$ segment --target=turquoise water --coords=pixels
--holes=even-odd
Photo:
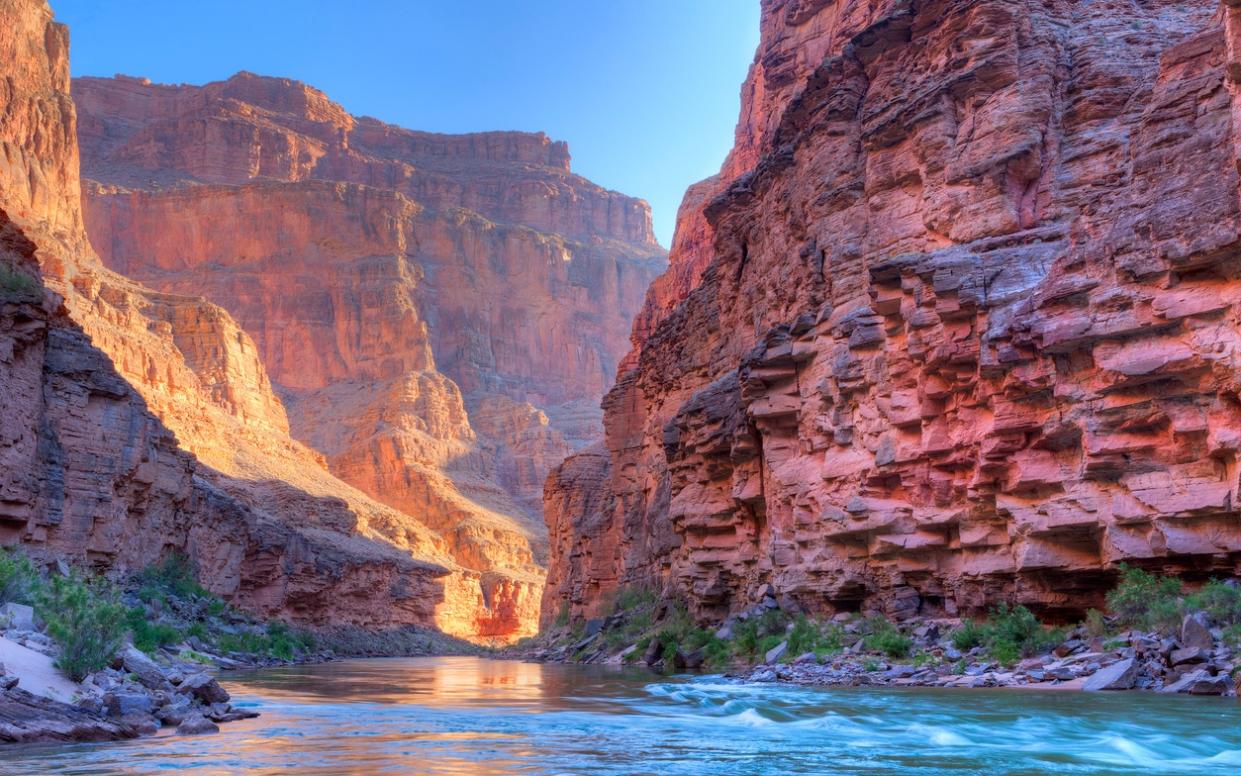
[[[820,689],[730,683],[719,677],[666,677],[636,669],[530,664],[462,658],[351,660],[332,664],[264,670],[229,676],[225,684],[239,703],[262,711],[259,719],[225,725],[219,735],[193,738],[163,736],[124,743],[0,749],[0,773],[129,774],[201,773],[394,774],[903,774],[1233,774],[1241,772],[1241,706],[1236,699],[1166,697],[1135,693],[1089,694],[1047,691]]]

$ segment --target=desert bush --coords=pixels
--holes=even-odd
[[[1107,594],[1108,607],[1124,627],[1146,630],[1169,630],[1178,626],[1183,615],[1182,588],[1180,581],[1172,577],[1154,575],[1141,569],[1121,564],[1121,578],[1116,588]]]
[[[40,294],[40,282],[21,271],[0,263],[0,298],[9,299],[18,299],[37,298]]]
[[[130,607],[127,612],[127,623],[133,639],[134,647],[151,655],[161,647],[179,643],[185,637],[178,628],[170,624],[150,621],[147,611],[144,607]]]
[[[880,652],[890,657],[898,658],[908,656],[913,646],[912,640],[901,633],[894,624],[882,617],[871,617],[866,620],[864,626],[865,635],[862,643],[868,650]]]
[[[985,644],[987,634],[987,629],[985,625],[974,620],[968,620],[952,632],[950,637],[953,644],[958,650],[966,651]]]
[[[0,549],[0,602],[8,602],[28,604],[33,602],[40,585],[40,578],[38,572],[29,557],[19,550]]]
[[[1012,607],[1002,603],[992,610],[985,622],[969,621],[964,623],[950,635],[955,647],[964,650],[983,645],[988,655],[1002,664],[1009,665],[1024,656],[1031,656],[1050,649],[1062,640],[1063,635],[1059,630],[1047,628],[1041,624],[1030,610],[1020,605]]]
[[[67,576],[54,577],[38,594],[37,605],[40,616],[46,624],[48,635],[57,642],[61,650],[55,664],[74,681],[80,681],[87,675],[108,665],[123,644],[127,629],[126,612],[114,587],[100,579],[84,580],[74,572]]]
[[[1241,588],[1213,579],[1199,590],[1187,597],[1184,607],[1190,611],[1204,611],[1214,625],[1227,628],[1241,623]]]

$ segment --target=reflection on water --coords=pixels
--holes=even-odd
[[[328,665],[274,669],[234,675],[225,682],[240,703],[263,711],[262,718],[225,725],[220,735],[196,738],[166,736],[115,744],[0,749],[0,773],[133,774],[171,773],[342,774],[401,773],[462,774],[767,774],[1028,774],[1032,773],[1127,774],[1237,773],[1241,766],[1241,707],[1236,700],[1173,698],[1146,695],[995,691],[827,690],[735,684],[716,677],[662,677],[637,669],[544,665],[465,658],[352,660]]]

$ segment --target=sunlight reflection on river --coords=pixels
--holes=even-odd
[[[225,677],[238,704],[260,709],[261,718],[225,725],[219,735],[191,738],[167,735],[126,743],[0,749],[0,773],[133,774],[174,773],[332,774],[413,773],[456,774],[810,774],[1236,773],[1241,767],[1241,706],[1233,699],[1175,698],[1134,693],[1108,694],[1002,691],[832,690],[736,684],[717,677],[664,677],[636,668],[546,665],[462,658],[356,660],[250,672]]]

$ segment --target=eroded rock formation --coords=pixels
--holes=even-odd
[[[1236,3],[1029,0],[763,0],[761,45],[745,87],[736,147],[719,176],[691,189],[681,213],[669,274],[657,281],[634,328],[634,347],[605,403],[606,445],[571,458],[549,478],[545,498],[553,552],[543,617],[568,607],[591,616],[620,584],[657,584],[708,620],[742,608],[772,591],[789,605],[822,612],[874,607],[891,614],[975,611],[1003,599],[1066,615],[1097,604],[1122,561],[1193,575],[1241,572],[1238,460],[1241,446],[1238,147],[1241,140],[1241,10]]]
[[[200,295],[229,311],[281,398],[292,436],[324,456],[332,473],[434,533],[455,563],[477,575],[472,600],[442,609],[444,627],[473,608],[509,613],[474,629],[486,636],[527,635],[535,628],[547,545],[541,517],[542,483],[553,464],[598,437],[598,402],[625,348],[624,333],[648,283],[663,265],[645,203],[600,188],[569,172],[568,148],[541,135],[497,132],[453,137],[416,132],[349,115],[320,92],[298,82],[244,74],[202,87],[155,85],[137,78],[79,79],[73,83],[86,182],[85,219],[92,241],[109,267],[167,293]],[[210,457],[213,441],[178,432],[193,452]],[[409,530],[390,520],[380,531],[399,540]],[[296,479],[284,471],[265,474],[272,479]],[[274,411],[263,416],[273,425],[284,419]]]
[[[568,149],[541,136],[500,133],[458,137],[417,134],[348,116],[316,92],[291,82],[245,75],[207,88],[162,88],[124,80],[87,85],[81,139],[98,154],[83,216],[75,108],[69,96],[67,33],[42,0],[0,0],[0,206],[3,210],[5,271],[33,279],[10,281],[19,292],[0,301],[0,394],[5,398],[0,443],[0,540],[121,572],[143,566],[172,550],[189,554],[207,587],[255,613],[314,624],[437,625],[453,635],[505,641],[532,631],[543,581],[534,508],[544,471],[573,447],[589,441],[591,397],[600,394],[622,349],[619,324],[661,262],[644,204],[592,186],[568,172]],[[147,286],[103,265],[87,238],[88,226],[111,264],[151,281]]]

